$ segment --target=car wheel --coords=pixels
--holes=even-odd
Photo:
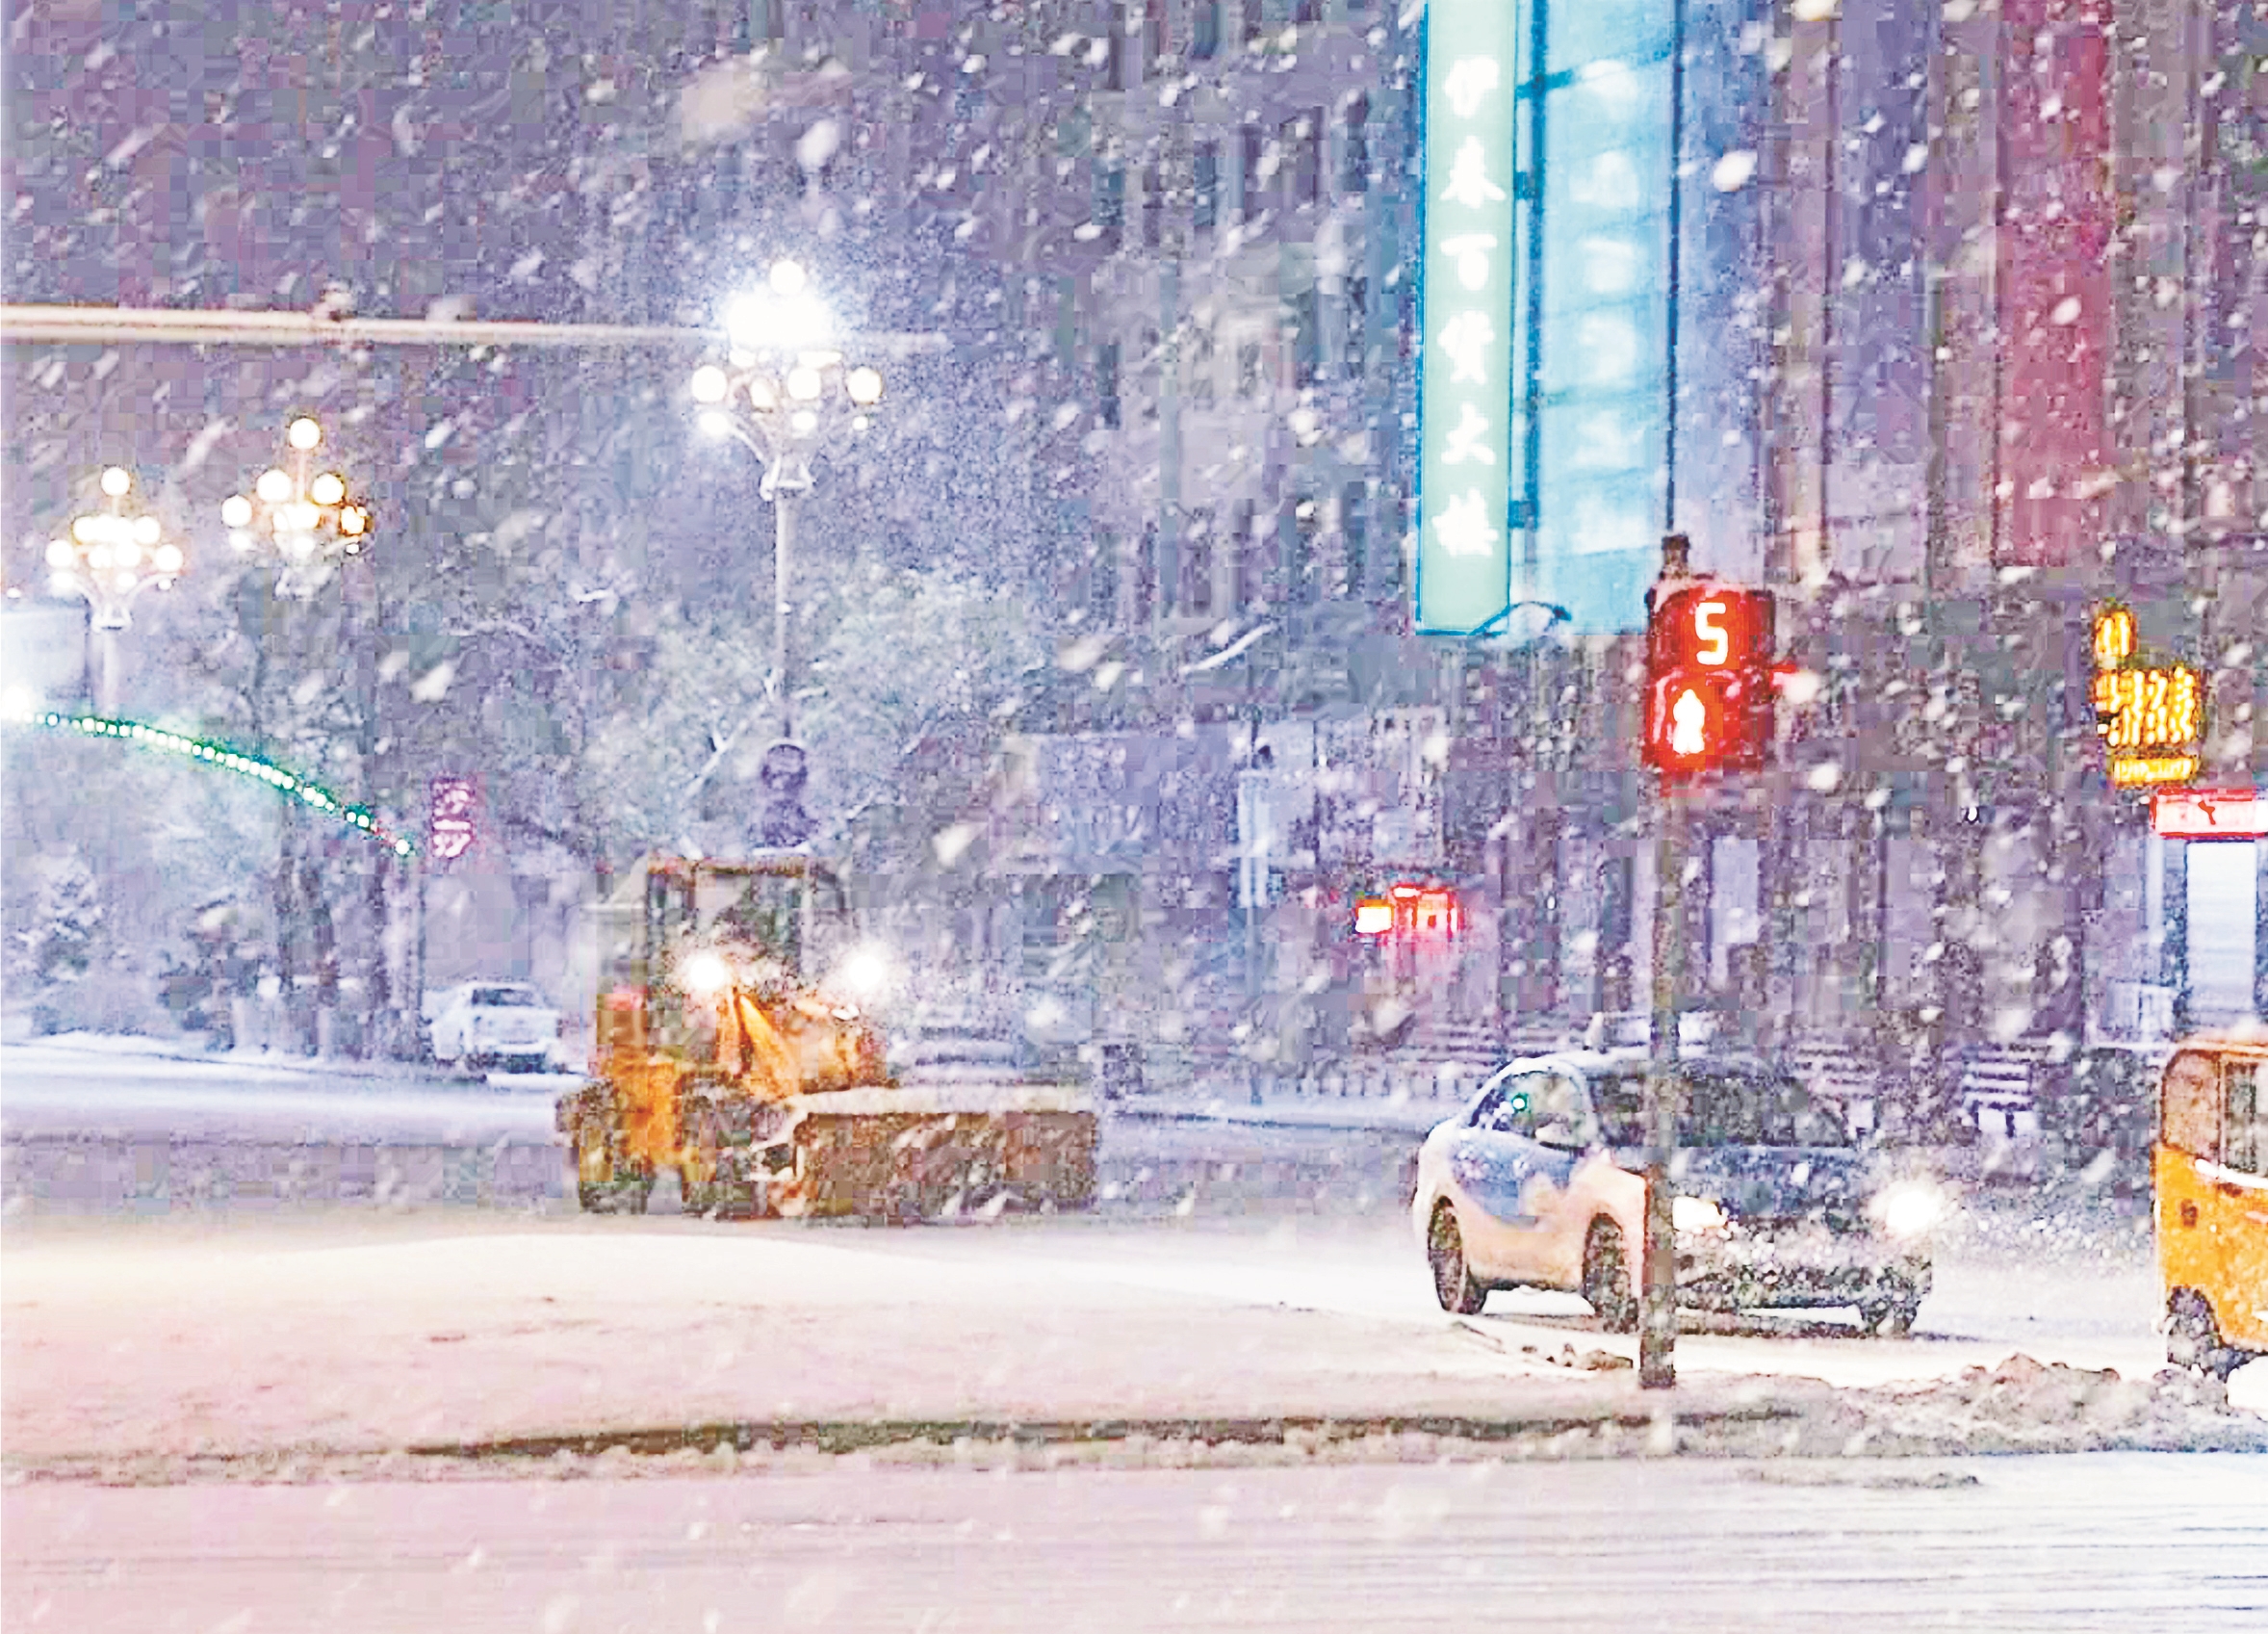
[[[1581,1292],[1609,1333],[1629,1333],[1636,1330],[1638,1320],[1638,1305],[1634,1289],[1622,1233],[1613,1222],[1602,1220],[1593,1224],[1586,1241],[1582,1272]]]
[[[595,1213],[645,1213],[655,1182],[654,1174],[625,1160],[616,1149],[609,1130],[601,1119],[586,1117],[577,1125],[574,1143],[579,1202],[583,1211]]]
[[[2203,1371],[2226,1383],[2245,1357],[2224,1345],[2212,1308],[2204,1296],[2190,1289],[2178,1290],[2169,1303],[2167,1356],[2171,1365]]]
[[[1434,1209],[1428,1230],[1428,1254],[1437,1299],[1443,1310],[1460,1315],[1478,1314],[1483,1308],[1488,1290],[1474,1279],[1462,1246],[1461,1235],[1453,1207],[1445,1201]]]

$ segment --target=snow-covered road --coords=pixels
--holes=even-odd
[[[2078,1458],[1799,1464],[1731,1461],[989,1473],[831,1465],[787,1479],[657,1479],[166,1488],[21,1487],[1,1494],[0,1618],[10,1628],[322,1628],[340,1634],[461,1629],[890,1630],[1435,1629],[1503,1625],[1612,1633],[1668,1623],[1684,1633],[1964,1628],[2069,1634],[2256,1629],[2268,1605],[2268,1460],[2115,1453]]]
[[[1500,1291],[1481,1316],[1456,1322],[1437,1310],[1396,1196],[1408,1130],[1111,1117],[1104,1135],[1105,1204],[1092,1216],[902,1231],[578,1217],[558,1197],[563,1166],[550,1132],[552,1086],[353,1076],[297,1064],[127,1060],[52,1048],[0,1052],[8,1154],[4,1285],[7,1444],[11,1459],[322,1445],[363,1448],[762,1417],[987,1416],[999,1419],[1492,1411],[1506,1396],[1595,1403],[1627,1379],[1599,1363],[1635,1354],[1570,1296]],[[1844,1313],[1688,1319],[1678,1362],[1692,1380],[1810,1379],[1853,1388],[1950,1378],[2020,1356],[2147,1380],[2163,1365],[2147,1229],[2111,1209],[2063,1217],[2022,1196],[1975,1200],[1940,1249],[1937,1285],[1909,1339],[1861,1337]],[[2239,1373],[2231,1399],[2268,1413],[2268,1364]]]

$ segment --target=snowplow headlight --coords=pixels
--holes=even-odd
[[[1728,1220],[1724,1210],[1716,1202],[1699,1197],[1680,1196],[1672,1200],[1673,1226],[1676,1232],[1696,1233],[1722,1231]]]
[[[1935,1187],[1917,1182],[1890,1187],[1876,1199],[1872,1212],[1884,1231],[1894,1238],[1910,1239],[1925,1235],[1941,1222],[1946,1212],[1946,1199]]]
[[[719,953],[705,950],[691,955],[684,961],[681,973],[683,984],[688,992],[707,999],[732,985],[732,969]]]
[[[865,946],[851,949],[837,970],[835,986],[853,1003],[873,1003],[890,987],[892,975],[891,962],[887,951],[879,947]]]

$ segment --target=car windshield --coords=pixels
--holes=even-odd
[[[543,1008],[543,1000],[533,990],[522,987],[485,987],[474,990],[470,1002],[476,1007],[492,1008]]]
[[[1848,1128],[1838,1110],[1804,1088],[1791,1075],[1764,1068],[1703,1067],[1686,1071],[1687,1091],[1679,1128],[1679,1144],[1689,1149],[1739,1146],[1842,1147],[1851,1143]],[[1613,1073],[1595,1081],[1594,1096],[1604,1139],[1612,1147],[1637,1147],[1645,1144],[1643,1110],[1645,1080],[1642,1071]]]

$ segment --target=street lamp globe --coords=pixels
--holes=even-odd
[[[807,402],[817,400],[823,389],[823,382],[819,371],[807,365],[798,365],[787,374],[786,382],[789,395],[798,401]]]
[[[774,293],[783,297],[793,297],[802,293],[808,281],[806,272],[799,263],[785,258],[774,263],[769,270],[767,281]]]
[[[241,530],[249,526],[253,513],[251,501],[242,494],[230,496],[221,506],[221,514],[224,525],[232,529]]]
[[[881,374],[871,367],[860,366],[849,371],[845,378],[845,387],[853,402],[863,407],[872,406],[880,402],[884,391],[884,382]]]
[[[754,406],[760,411],[769,411],[777,408],[779,404],[777,390],[770,379],[760,376],[751,380],[748,387],[749,396]]]
[[[287,434],[289,442],[294,449],[304,452],[313,450],[322,441],[322,429],[318,422],[309,417],[300,417],[290,424]]]
[[[691,377],[690,388],[695,401],[707,404],[720,403],[730,392],[730,378],[722,369],[714,365],[704,365],[696,370]]]
[[[58,538],[50,541],[46,548],[45,558],[50,567],[58,569],[67,569],[74,563],[75,553],[70,541]]]
[[[317,476],[310,485],[310,497],[320,506],[337,506],[345,500],[347,489],[344,480],[337,473],[325,472]]]
[[[832,320],[824,304],[814,295],[799,286],[795,292],[784,295],[774,288],[751,293],[735,299],[726,311],[726,326],[731,346],[736,353],[757,354],[789,352],[825,344],[832,330]]]
[[[284,505],[292,499],[294,484],[290,476],[281,470],[271,468],[260,477],[255,486],[255,493],[261,501],[272,506]]]
[[[114,498],[123,497],[132,487],[132,476],[122,468],[114,466],[106,469],[100,479],[101,489],[105,495]]]

